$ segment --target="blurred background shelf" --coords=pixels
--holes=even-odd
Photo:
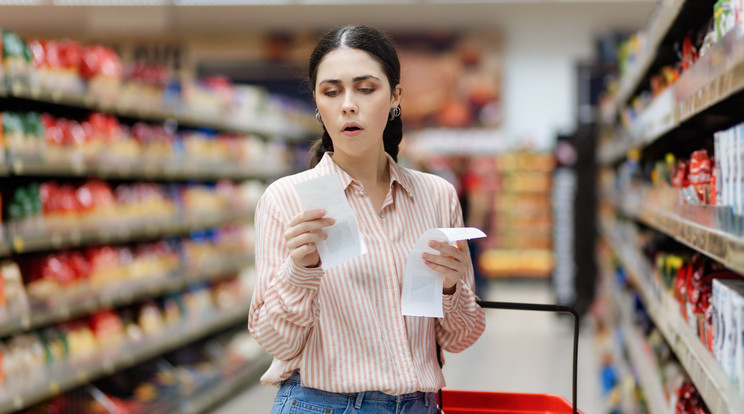
[[[91,314],[97,311],[144,301],[169,293],[180,291],[195,283],[219,281],[233,275],[248,267],[253,265],[253,260],[248,258],[219,257],[201,268],[190,271],[183,269],[167,274],[150,275],[145,280],[139,279],[113,283],[97,288],[91,288],[69,294],[60,293],[52,302],[32,302],[28,310],[18,315],[10,315],[10,319],[0,324],[0,337],[18,333]]]
[[[288,174],[292,171],[289,166],[279,164],[255,166],[224,160],[205,160],[186,158],[151,158],[126,160],[118,157],[85,161],[81,153],[73,151],[55,154],[55,156],[14,154],[11,150],[9,154],[10,164],[10,173],[17,176],[92,176],[110,179],[178,180],[201,180],[205,181],[225,179],[232,180],[261,179],[265,180],[274,179]]]
[[[87,383],[105,375],[118,371],[172,350],[176,349],[196,340],[247,320],[250,304],[246,303],[230,310],[213,312],[204,316],[189,319],[154,336],[148,337],[137,343],[127,343],[116,349],[110,349],[103,353],[94,357],[92,361],[74,366],[60,364],[49,370],[39,379],[39,383],[33,384],[24,389],[16,390],[4,390],[6,395],[0,397],[0,411],[5,412],[22,409],[59,393]]]
[[[62,224],[57,223],[50,225],[42,220],[33,222],[19,223],[9,223],[9,235],[13,251],[18,253],[74,247],[93,244],[122,243],[132,241],[185,234],[193,231],[208,229],[235,222],[244,222],[253,220],[253,209],[248,210],[220,211],[205,211],[198,213],[179,214],[172,216],[133,220],[90,222],[84,225],[75,222]]]

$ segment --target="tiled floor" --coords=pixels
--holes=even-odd
[[[570,319],[550,314],[521,311],[489,310],[487,314],[487,330],[477,343],[461,354],[447,354],[444,372],[450,389],[533,393],[562,395],[570,400],[571,392],[571,355],[572,325]],[[578,406],[586,414],[600,414],[605,412],[598,382],[598,363],[594,349],[594,334],[590,321],[583,321],[579,347],[578,390]],[[553,303],[550,285],[546,282],[513,280],[493,282],[487,300],[540,303]],[[269,413],[276,388],[257,385],[246,390],[214,411],[217,414]]]

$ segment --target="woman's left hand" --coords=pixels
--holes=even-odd
[[[423,253],[423,259],[426,265],[444,276],[443,291],[444,294],[453,294],[458,281],[466,274],[470,258],[467,252],[467,243],[465,240],[457,241],[456,246],[445,242],[431,241],[428,245],[441,253],[439,255],[428,253]]]

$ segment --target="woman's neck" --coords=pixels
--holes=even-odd
[[[349,157],[345,154],[334,153],[333,160],[354,179],[362,183],[366,188],[375,187],[379,185],[388,185],[390,178],[389,169],[387,157],[383,151],[378,157],[368,157],[355,158]]]

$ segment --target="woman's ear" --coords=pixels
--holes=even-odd
[[[402,99],[403,92],[403,88],[400,84],[398,85],[397,85],[393,91],[391,103],[393,108],[397,108],[400,104]]]

